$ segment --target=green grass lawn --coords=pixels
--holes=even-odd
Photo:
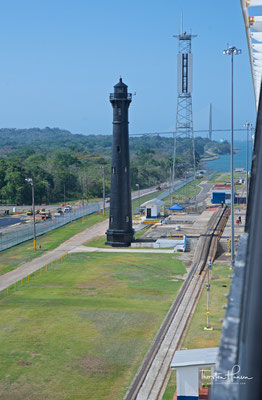
[[[50,232],[37,238],[37,249],[35,252],[33,249],[33,241],[28,241],[0,253],[0,275],[12,270],[24,262],[29,261],[43,254],[47,251],[54,249],[62,243],[67,240],[74,235],[99,222],[100,222],[108,217],[108,215],[104,216],[104,217],[96,213],[83,218],[84,220],[81,218],[66,225]]]
[[[224,317],[225,311],[222,306],[227,303],[227,298],[224,296],[229,292],[231,281],[229,278],[230,272],[229,267],[214,265],[213,267],[212,274],[210,296],[211,305],[210,306],[210,323],[213,328],[213,331],[204,331],[204,327],[206,326],[206,289],[204,288],[189,326],[182,344],[181,349],[190,349],[214,347],[219,347],[222,328],[222,322],[219,320]],[[172,400],[176,389],[176,375],[175,371],[172,371],[166,391],[163,397],[163,400]]]
[[[137,198],[132,200],[132,211],[134,215],[136,210],[141,204],[145,203],[145,202],[155,198],[160,195],[163,191],[167,190],[166,188],[165,190],[161,190],[147,195],[140,198],[141,199]]]
[[[108,254],[89,254],[84,253],[71,255],[58,265],[56,264],[41,276],[37,272],[37,278],[25,283],[23,287],[19,286],[15,293],[13,288],[8,297],[4,291],[0,295],[0,400],[78,400],[82,399],[103,400],[121,399],[135,374],[160,325],[177,293],[182,281],[173,281],[174,275],[186,273],[181,260],[174,259],[173,255],[157,254],[144,255],[112,253]]]
[[[66,240],[89,227],[107,218],[108,218],[108,210],[107,210],[104,217],[98,214],[92,214],[84,218],[84,224],[82,218],[46,234],[41,236],[37,237],[37,250],[33,251],[33,241],[28,241],[6,250],[0,252],[0,275],[10,271],[16,268],[21,264],[40,256],[47,251],[54,249]],[[157,196],[159,192],[145,196],[140,199],[140,203],[144,202]],[[139,202],[136,198],[132,203],[134,211],[137,206],[138,206]]]
[[[84,244],[88,247],[106,248],[110,248],[109,246],[105,244],[107,238],[106,235],[102,235]],[[145,228],[135,234],[135,239],[137,239],[147,232],[146,231],[151,227],[147,225],[146,224]],[[131,248],[132,247],[128,248],[131,249]]]
[[[208,179],[208,183],[214,183],[218,181],[222,174],[223,173],[217,173],[211,178],[213,179]]]
[[[230,173],[224,174],[225,173],[220,173],[220,177],[214,182],[219,183],[230,183],[231,178]],[[234,173],[234,181],[238,180],[237,179],[245,177],[245,173]],[[209,181],[212,183],[213,181],[214,180]]]

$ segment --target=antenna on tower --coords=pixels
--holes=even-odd
[[[188,178],[194,181],[194,197],[195,207],[197,211],[197,199],[196,176],[196,170],[195,147],[193,125],[192,100],[192,60],[193,56],[191,52],[191,40],[197,36],[190,33],[183,32],[183,15],[181,11],[181,31],[179,35],[172,35],[178,39],[177,71],[177,102],[176,125],[176,129],[174,133],[173,165],[172,172],[171,204],[173,202],[174,182],[176,174],[176,153],[177,141],[179,137],[187,139],[189,144],[191,141],[192,159],[191,156],[185,164],[187,171],[185,171],[185,186],[188,182]]]
[[[209,108],[209,139],[212,140],[212,103],[210,103]]]

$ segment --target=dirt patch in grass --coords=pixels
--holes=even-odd
[[[80,366],[84,371],[88,373],[101,374],[101,375],[106,373],[107,372],[109,367],[107,362],[103,360],[94,357],[88,356],[84,356],[80,361]]]
[[[25,361],[20,361],[18,364],[18,365],[23,366],[28,366],[32,365],[32,363]]]

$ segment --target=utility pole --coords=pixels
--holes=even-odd
[[[236,48],[235,46],[232,46],[223,51],[223,55],[231,55],[231,164],[231,219],[231,266],[233,270],[235,263],[234,235],[234,198],[235,200],[234,193],[234,151],[233,145],[234,141],[234,55],[238,55],[241,54],[241,50]]]
[[[212,103],[210,103],[209,108],[209,139],[212,140]]]
[[[248,154],[249,148],[248,150],[249,144],[249,132],[252,131],[252,124],[247,122],[247,123],[243,124],[245,125],[243,126],[247,128],[246,133],[246,208],[248,204],[248,163]],[[252,141],[252,138],[251,139]]]
[[[103,203],[102,214],[104,217],[105,213],[105,173],[104,166],[101,166],[103,179]]]
[[[211,331],[214,329],[210,326],[209,314],[210,315],[210,279],[210,275],[212,268],[212,263],[210,259],[208,263],[207,278],[206,288],[207,292],[207,298],[206,315],[206,327],[204,327],[204,330]]]
[[[140,185],[138,184],[136,184],[136,186],[138,189],[138,194],[139,208],[139,213],[140,211]]]
[[[173,155],[172,173],[171,184],[171,190],[172,188],[171,197],[171,206],[170,204],[171,208],[173,204],[174,186],[175,172],[176,154],[176,132],[174,132],[173,137],[174,142]]]
[[[31,185],[32,189],[32,200],[33,218],[33,237],[34,242],[33,247],[35,251],[36,249],[36,229],[35,212],[35,208],[34,191],[34,182],[32,178],[26,178],[25,181],[29,183]]]

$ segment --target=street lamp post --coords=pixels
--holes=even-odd
[[[230,46],[225,51],[224,49],[223,54],[232,56],[231,57],[231,267],[234,268],[235,261],[234,246],[234,168],[233,162],[234,160],[234,151],[233,147],[234,139],[234,118],[233,120],[234,114],[234,101],[233,103],[234,97],[234,74],[233,76],[234,70],[234,55],[238,55],[241,54],[241,50],[236,48],[235,46]]]
[[[139,208],[139,213],[140,211],[140,188],[139,184],[136,184],[136,186],[138,189],[138,194]]]
[[[104,217],[105,213],[105,171],[104,166],[101,166],[103,177],[103,209],[102,214]]]
[[[248,146],[249,148],[248,143],[249,131],[253,130],[252,129],[252,124],[247,122],[243,125],[247,128],[246,133],[246,208],[248,204],[248,149],[249,151]]]
[[[214,330],[213,329],[210,324],[210,318],[209,320],[210,310],[210,287],[211,289],[210,280],[210,276],[212,268],[212,261],[210,260],[208,261],[207,278],[206,288],[207,292],[207,298],[206,315],[206,327],[204,327],[204,330],[210,331]]]
[[[32,199],[33,217],[33,229],[34,245],[34,250],[36,250],[36,228],[35,213],[35,209],[34,192],[34,182],[32,178],[26,178],[25,181],[29,183],[31,185],[32,189]]]

